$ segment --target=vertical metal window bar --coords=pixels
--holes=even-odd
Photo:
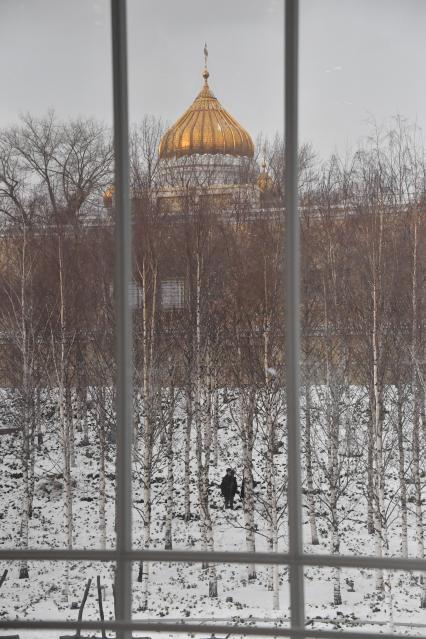
[[[116,578],[116,618],[121,621],[130,621],[132,609],[132,585],[131,580],[132,564],[124,555],[132,547],[132,467],[131,446],[133,357],[132,352],[132,323],[130,297],[130,285],[132,281],[132,267],[131,217],[129,191],[128,98],[126,0],[111,0],[112,40],[115,171],[116,212],[115,227],[116,238],[115,271],[116,339],[117,394],[116,407],[117,431],[116,481],[116,533],[117,555]],[[118,639],[130,639],[132,632],[122,629],[117,632]]]
[[[286,0],[285,11],[285,150],[285,172],[284,183],[285,205],[285,290],[286,324],[285,328],[286,354],[287,422],[288,436],[288,505],[290,598],[291,628],[304,628],[305,621],[303,565],[298,562],[303,553],[302,509],[301,490],[300,421],[299,397],[300,385],[300,326],[299,317],[300,295],[299,289],[300,271],[300,251],[298,205],[298,7],[298,0]]]

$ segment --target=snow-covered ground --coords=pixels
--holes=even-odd
[[[208,595],[208,576],[199,564],[152,563],[150,573],[148,610],[140,611],[141,584],[136,581],[138,566],[134,566],[133,614],[135,619],[205,621],[287,624],[289,615],[289,593],[286,567],[280,569],[280,610],[273,610],[272,592],[268,590],[268,567],[259,566],[256,581],[248,583],[246,566],[218,564],[218,598],[212,600]],[[0,619],[77,619],[77,610],[73,608],[80,603],[86,582],[91,577],[92,583],[84,613],[84,619],[99,619],[95,578],[99,575],[103,586],[105,618],[113,618],[113,566],[91,562],[74,562],[70,568],[71,595],[67,604],[63,599],[64,562],[29,562],[29,580],[18,579],[18,565],[3,561],[0,566],[0,575],[6,567],[9,573],[0,591]],[[380,632],[389,630],[389,611],[387,603],[376,595],[373,570],[342,570],[342,605],[333,606],[332,570],[324,568],[308,568],[305,573],[306,614],[311,627],[353,628]],[[46,411],[44,423],[44,441],[41,451],[36,453],[36,475],[33,514],[30,531],[30,546],[36,548],[59,548],[64,546],[60,440],[57,433],[57,416]],[[241,445],[228,410],[223,407],[219,432],[219,464],[211,469],[210,503],[214,525],[215,546],[216,550],[245,550],[245,536],[242,506],[237,495],[235,511],[224,510],[218,485],[227,465],[236,468],[237,480],[241,481]],[[98,444],[95,431],[91,429],[90,446],[79,446],[80,433],[76,434],[76,465],[72,470],[74,485],[73,515],[75,548],[99,548],[98,495],[99,491]],[[19,460],[19,439],[15,434],[1,437],[0,470],[1,483],[0,506],[0,547],[19,547],[19,534],[22,475]],[[183,424],[179,422],[175,438],[175,481],[173,531],[173,548],[201,549],[195,478],[195,459],[192,460],[192,521],[184,523],[183,454]],[[426,627],[426,611],[419,608],[420,587],[417,576],[395,573],[392,577],[393,612],[396,632],[424,634]],[[342,523],[341,553],[374,554],[373,541],[366,531],[366,507],[363,482],[357,482],[352,489],[353,510],[342,500],[349,516]],[[165,464],[160,455],[154,474],[153,489],[152,548],[164,548],[165,510]],[[266,488],[263,469],[262,448],[254,450],[254,477],[260,482],[256,488],[257,521],[256,549],[266,550],[266,524],[262,514]],[[107,493],[108,547],[114,545],[114,492],[115,484],[114,447],[110,442],[107,465]],[[142,547],[142,523],[141,518],[142,488],[136,472],[134,484],[134,546]],[[318,503],[319,546],[306,545],[306,552],[330,552],[327,524]],[[13,407],[4,394],[1,406],[0,425],[7,426],[13,422]],[[285,552],[287,541],[284,493],[282,503],[279,548]],[[274,458],[278,477],[286,475],[286,454],[284,450]],[[34,639],[56,637],[65,632],[20,632],[20,636]],[[400,548],[397,525],[390,528],[391,554],[397,554]],[[410,555],[415,553],[414,519],[409,519]],[[309,525],[305,520],[305,540],[309,542]],[[156,636],[172,637],[171,632]]]

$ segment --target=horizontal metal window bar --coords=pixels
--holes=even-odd
[[[36,630],[40,629],[45,630],[93,630],[120,631],[124,630],[154,632],[171,632],[183,634],[225,634],[230,635],[286,637],[292,636],[297,637],[305,637],[315,639],[363,639],[394,639],[400,636],[406,639],[419,639],[414,635],[400,635],[393,633],[378,633],[354,631],[319,630],[294,627],[259,626],[223,624],[168,623],[164,620],[160,622],[132,621],[83,621],[39,620],[35,621],[27,620],[11,621],[0,621],[0,628],[18,630],[27,629]]]
[[[358,626],[366,626],[370,625],[377,626],[382,626],[389,625],[389,620],[377,620],[365,618],[355,618],[344,616],[338,616],[336,617],[308,617],[306,620],[306,626],[314,624],[324,624]],[[236,623],[235,617],[226,616],[224,617],[191,617],[190,624],[200,624],[203,628],[208,624],[215,624]],[[404,628],[426,628],[426,623],[407,621],[393,621],[393,626]],[[274,623],[274,619],[265,615],[256,617],[251,615],[248,621],[251,623],[269,624]],[[173,623],[180,624],[184,623],[183,617],[168,617],[160,622],[169,624]],[[158,617],[144,618],[144,623],[158,623]],[[284,615],[279,618],[280,623],[290,621],[289,617]],[[243,622],[245,618],[240,618],[239,623]]]
[[[321,624],[326,624],[356,626],[366,626],[370,625],[377,626],[388,626],[390,622],[384,619],[378,620],[363,618],[355,618],[338,616],[338,617],[311,618],[307,618],[306,625]],[[426,628],[426,623],[411,621],[393,621],[392,624],[394,627],[416,629]],[[267,622],[270,620],[264,618],[258,619],[263,623]],[[256,618],[252,618],[253,621],[256,621]],[[217,621],[221,621],[219,618]]]
[[[130,551],[76,549],[72,550],[60,549],[0,549],[0,561],[10,561],[26,559],[30,561],[91,561],[112,562],[121,559],[125,561],[147,561],[156,562],[199,563],[205,562],[227,564],[239,564],[252,563],[260,565],[298,565],[324,567],[362,568],[369,569],[385,569],[405,571],[426,571],[426,559],[389,557],[338,555],[304,554],[293,558],[287,553],[213,551],[215,552],[184,550],[171,550],[137,549]]]
[[[424,571],[426,568],[426,559],[389,557],[360,556],[342,555],[325,555],[313,554],[311,555],[305,554],[294,560],[298,563],[306,566],[327,567],[359,568],[372,569],[384,569],[406,571]]]

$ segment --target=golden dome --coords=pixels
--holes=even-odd
[[[205,67],[203,74],[204,86],[192,104],[187,110],[166,132],[161,140],[159,148],[159,155],[161,159],[177,158],[197,154],[217,154],[248,157],[253,157],[254,147],[250,135],[239,124],[221,105],[210,89],[208,83],[209,73]]]

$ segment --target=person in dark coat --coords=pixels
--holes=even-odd
[[[234,473],[231,468],[226,468],[226,474],[223,478],[220,486],[222,495],[225,501],[225,508],[233,509],[233,504],[235,495],[237,491],[237,482]]]

